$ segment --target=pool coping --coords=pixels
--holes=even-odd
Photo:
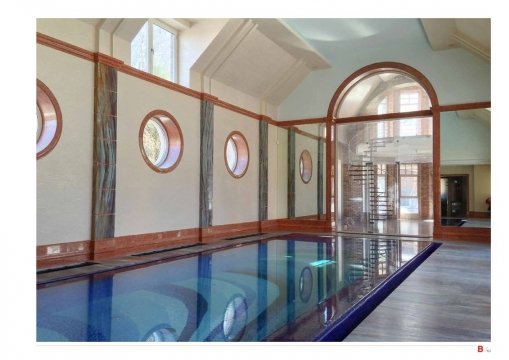
[[[312,341],[319,342],[342,341],[381,303],[414,271],[431,255],[443,244],[439,242],[432,241],[428,246],[399,269],[391,276],[380,283],[371,291],[336,320],[316,336]]]

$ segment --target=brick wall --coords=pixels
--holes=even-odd
[[[433,219],[433,168],[432,163],[425,163],[423,164],[419,164],[419,172],[420,176],[419,187],[419,201],[420,207],[419,211],[422,219]]]

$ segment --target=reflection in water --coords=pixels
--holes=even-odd
[[[408,261],[428,246],[429,242],[415,241],[320,237],[306,235],[306,239],[293,236],[244,244],[240,246],[163,262],[130,270],[122,269],[113,272],[78,278],[71,282],[40,284],[37,295],[37,341],[312,341],[321,330],[335,322],[347,311]]]
[[[325,301],[319,304],[319,318],[320,324],[324,327],[328,325],[334,317],[336,315],[336,311],[335,304],[331,301]]]
[[[173,342],[177,341],[177,337],[174,329],[163,327],[152,332],[147,336],[145,341],[148,342]]]
[[[247,304],[245,299],[241,296],[235,296],[228,304],[225,311],[224,315],[223,326],[223,333],[225,340],[230,341],[235,340],[239,340],[244,332],[247,320]]]
[[[312,273],[309,267],[306,267],[302,270],[299,283],[299,290],[300,298],[305,304],[309,301],[312,291],[313,284],[313,280]]]

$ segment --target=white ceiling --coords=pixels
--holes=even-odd
[[[272,104],[277,105],[289,95],[313,69],[324,69],[330,67],[326,60],[313,49],[300,37],[283,23],[276,19],[231,19],[227,23],[194,64],[191,69],[203,77],[213,79],[243,92],[249,95]]]
[[[265,90],[271,87],[275,80],[296,62],[297,60],[272,41],[255,29],[247,35],[213,75],[213,78],[225,84],[236,88],[248,94],[257,98],[263,97]]]
[[[300,19],[296,18],[280,20],[276,19],[258,18],[256,19],[230,19],[190,69],[204,77],[213,79],[261,100],[277,106],[301,83],[311,71],[342,66],[345,56],[354,57],[362,57],[363,51],[376,51],[382,43],[386,51],[392,46],[412,48],[416,43],[439,51],[460,46],[489,61],[491,49],[491,19],[420,19],[391,18],[379,19],[338,19],[326,18]],[[99,29],[129,41],[133,38],[147,19],[80,19]],[[159,19],[180,30],[184,31],[203,19]]]
[[[452,19],[442,18],[440,19],[421,19],[421,21],[429,43],[433,50],[443,50],[453,48],[462,47],[488,61],[490,61],[491,55],[491,19],[487,18],[468,18]]]
[[[486,126],[491,127],[491,111],[488,109],[474,109],[470,110],[463,110],[455,112],[460,119],[471,119],[476,120],[481,122]]]

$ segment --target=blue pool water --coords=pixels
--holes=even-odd
[[[188,255],[162,262],[79,277],[70,280],[39,284],[37,291],[37,341],[108,341],[117,342],[140,341],[294,341],[341,340],[395,287],[434,250],[435,242],[341,237],[300,236],[274,238],[244,243]]]

